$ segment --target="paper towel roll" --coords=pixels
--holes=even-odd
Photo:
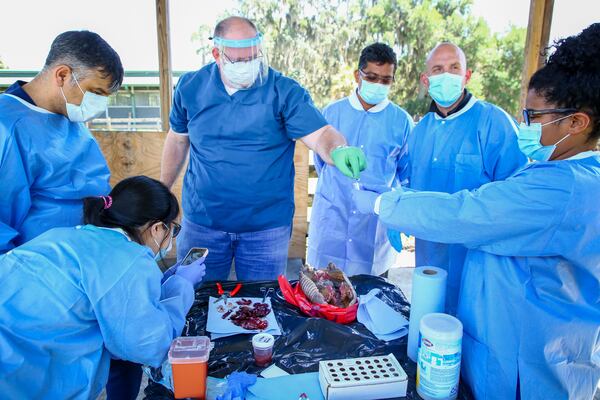
[[[444,313],[445,309],[446,286],[447,272],[441,268],[433,267],[420,267],[415,269],[413,277],[413,282],[409,324],[409,328],[407,352],[410,359],[416,362],[417,356],[420,322],[421,318],[426,314],[431,313]]]

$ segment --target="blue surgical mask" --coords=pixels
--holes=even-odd
[[[367,104],[374,105],[378,104],[382,102],[387,98],[391,88],[391,85],[384,85],[382,84],[369,82],[361,78],[361,84],[359,90],[359,95]]]
[[[223,72],[224,76],[229,83],[232,84],[234,88],[247,88],[253,85],[261,71],[262,61],[258,58],[250,61],[243,61],[232,63],[223,63]]]
[[[463,82],[464,76],[448,73],[444,73],[442,74],[429,76],[429,87],[428,92],[432,99],[441,107],[448,107],[456,102],[463,92]]]
[[[155,256],[155,260],[160,261],[158,260],[163,260],[172,248],[173,236],[173,230],[168,228],[169,227],[165,224],[164,224],[166,228],[169,232],[169,240],[168,244],[166,248],[160,248],[160,244],[153,237],[153,241],[154,239],[156,245],[158,246],[159,250]]]
[[[538,161],[548,161],[555,150],[558,144],[565,140],[571,134],[568,134],[557,142],[557,144],[545,146],[541,144],[542,127],[552,123],[554,123],[571,116],[569,115],[544,124],[536,123],[531,123],[529,126],[522,122],[519,127],[518,136],[518,144],[521,151],[530,159]]]
[[[99,95],[88,91],[84,92],[80,86],[74,73],[73,75],[76,83],[80,90],[84,95],[80,105],[71,104],[67,100],[62,87],[60,89],[66,104],[67,115],[70,121],[75,122],[86,122],[102,114],[107,109],[108,97]]]

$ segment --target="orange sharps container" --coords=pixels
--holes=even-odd
[[[193,337],[179,337],[173,340],[168,355],[169,361],[172,367],[173,382],[175,398],[179,399],[184,398],[192,398],[205,400],[206,396],[207,365],[209,357],[210,347],[210,339],[205,336],[197,336]]]

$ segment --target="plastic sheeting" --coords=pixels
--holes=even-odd
[[[274,287],[275,291],[272,297],[272,304],[282,332],[282,336],[277,337],[274,349],[273,362],[291,374],[318,371],[318,363],[322,360],[394,354],[409,377],[408,388],[406,399],[419,399],[415,389],[416,365],[407,356],[407,337],[388,342],[380,341],[361,324],[357,322],[347,325],[342,325],[320,318],[306,317],[296,308],[284,301],[276,281],[246,282],[236,297],[260,297],[260,287]],[[244,371],[257,374],[264,369],[254,365],[251,342],[251,335],[238,335],[216,340],[209,361],[209,375],[222,378],[234,371]],[[374,288],[379,288],[381,292],[380,298],[408,318],[409,314],[409,303],[399,288],[382,278],[365,275],[350,277],[358,295],[364,295]],[[188,316],[183,336],[210,335],[206,330],[208,297],[216,294],[216,285],[210,281],[196,291],[196,300]],[[160,385],[150,381],[144,392],[148,400],[174,399],[172,392]],[[458,399],[464,400],[473,398],[468,388],[461,384]],[[232,290],[236,282],[222,283],[225,290]]]

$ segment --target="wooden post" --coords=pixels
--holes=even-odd
[[[525,102],[529,80],[534,73],[543,65],[546,58],[544,51],[548,44],[550,34],[553,12],[554,0],[530,0],[530,5],[529,20],[526,40],[524,64],[522,78],[521,99],[520,103],[522,109],[525,105]]]
[[[165,131],[169,131],[169,118],[172,101],[172,93],[173,89],[172,78],[171,52],[170,41],[169,14],[169,0],[156,0],[156,14],[157,26],[158,48],[159,74],[162,129]]]

